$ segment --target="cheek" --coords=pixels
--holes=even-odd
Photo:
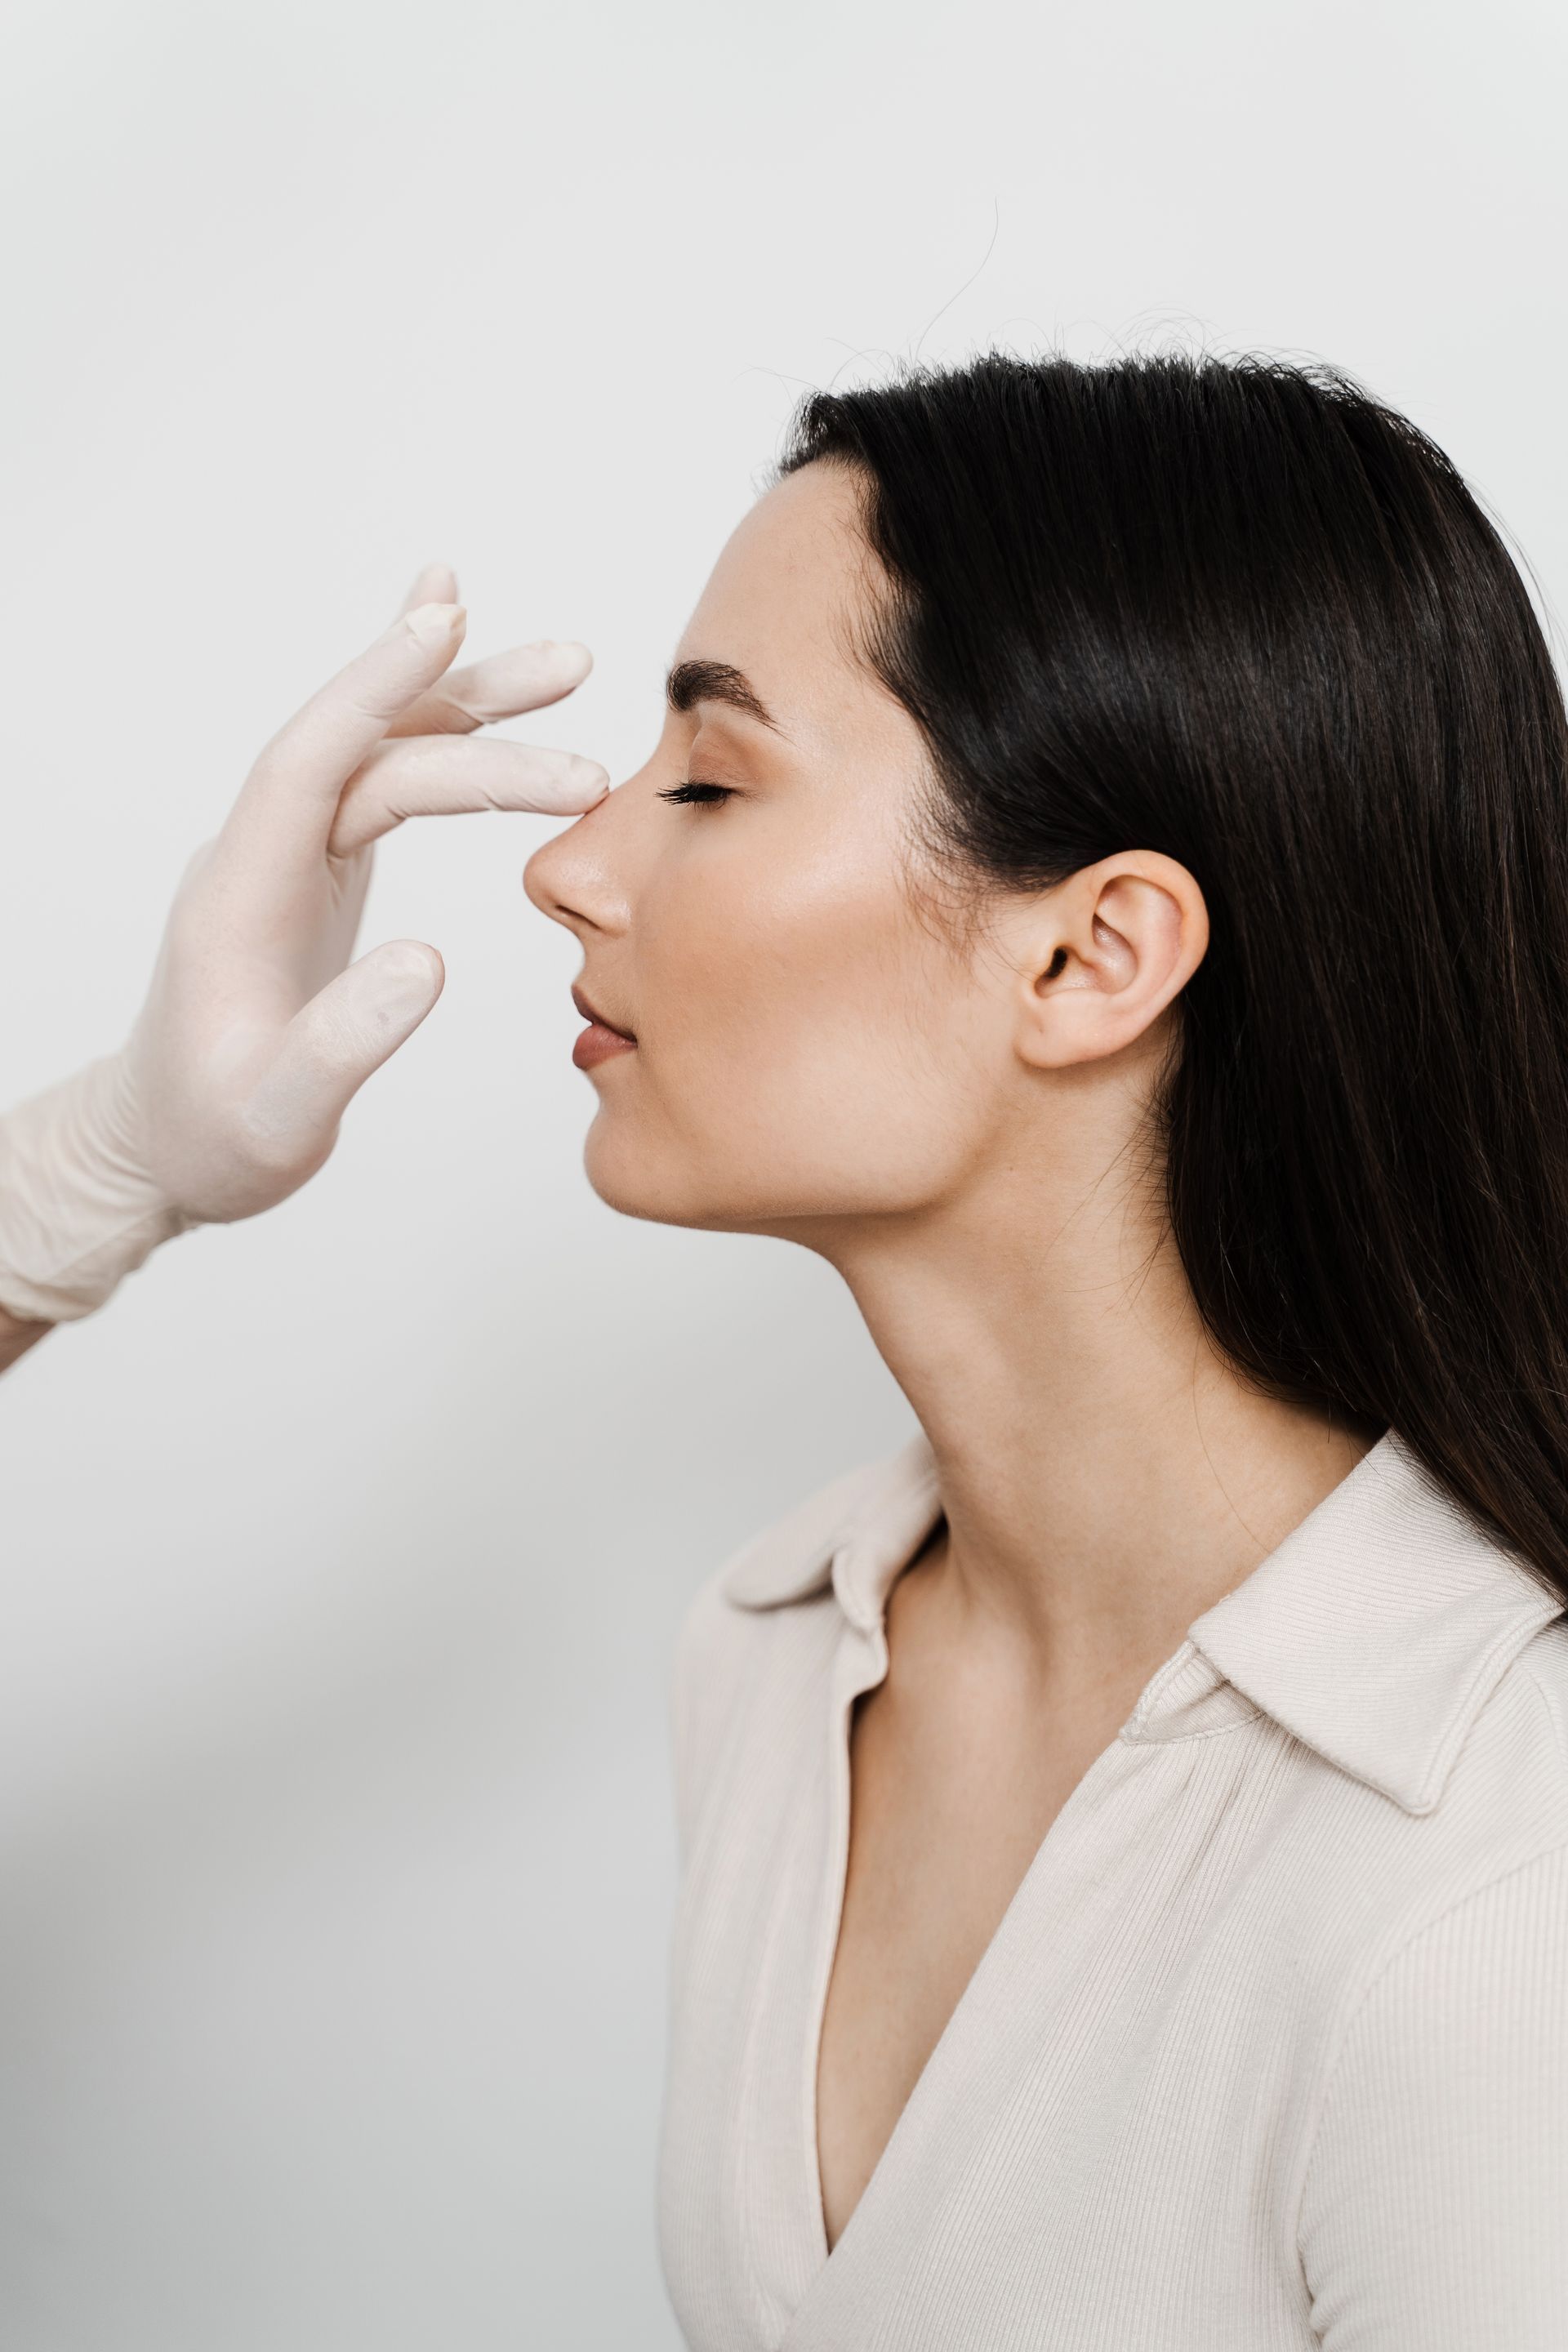
[[[694,858],[661,881],[637,908],[633,937],[643,1066],[636,1072],[638,1122],[678,1148],[692,1179],[736,1201],[805,1208],[881,1202],[901,1182],[927,1183],[966,1123],[966,1058],[952,1047],[966,1009],[963,974],[910,909],[890,846],[820,841],[805,855]]]

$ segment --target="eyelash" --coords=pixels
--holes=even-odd
[[[660,790],[658,796],[674,803],[706,805],[717,805],[731,795],[731,788],[687,778],[676,786]]]

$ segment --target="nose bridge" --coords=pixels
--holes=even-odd
[[[539,847],[526,863],[522,878],[526,895],[542,912],[572,929],[584,923],[612,934],[625,930],[629,917],[630,853],[627,791],[623,783]]]

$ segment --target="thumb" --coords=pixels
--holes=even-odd
[[[329,1153],[342,1113],[365,1079],[402,1045],[432,1009],[445,983],[444,964],[435,948],[406,939],[385,943],[362,957],[329,982],[293,1016],[283,1032],[277,1055],[244,1108],[244,1123],[250,1139],[268,1164],[282,1168],[300,1163],[304,1173],[313,1172]]]

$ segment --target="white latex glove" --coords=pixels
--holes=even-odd
[[[546,642],[509,650],[447,676],[467,626],[451,572],[433,565],[420,574],[397,622],[309,701],[260,753],[219,834],[196,852],[180,880],[145,1003],[125,1045],[0,1118],[0,1307],[22,1320],[66,1321],[93,1311],[156,1244],[195,1223],[243,1219],[284,1200],[323,1164],[352,1096],[429,1013],[445,982],[441,956],[424,942],[395,940],[348,964],[370,879],[374,841],[409,816],[499,809],[560,814],[584,812],[609,789],[605,769],[583,757],[473,734],[487,722],[545,706],[573,691],[592,667],[585,646]]]

